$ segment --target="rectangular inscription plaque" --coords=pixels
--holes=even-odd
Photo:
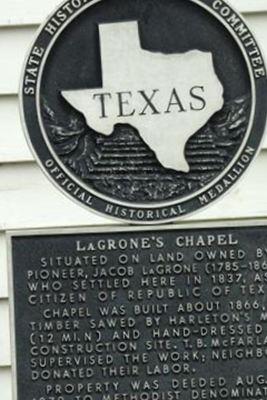
[[[105,228],[101,230],[77,231],[15,233],[10,235],[13,295],[14,347],[15,396],[17,400],[180,400],[221,399],[267,399],[267,225],[256,223],[252,226],[197,226],[142,228]]]

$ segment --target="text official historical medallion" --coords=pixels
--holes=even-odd
[[[59,7],[43,25],[27,58],[21,88],[22,112],[30,144],[43,169],[62,191],[89,208],[115,218],[135,222],[155,223],[174,220],[207,205],[230,189],[245,171],[256,154],[263,135],[266,118],[267,100],[266,70],[261,52],[246,23],[231,7],[221,0],[69,0]]]

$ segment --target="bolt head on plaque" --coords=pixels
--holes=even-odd
[[[253,36],[241,16],[223,1],[199,0],[117,0],[101,1],[72,0],[62,4],[41,28],[27,58],[21,86],[22,114],[30,145],[43,170],[62,191],[88,208],[119,219],[133,222],[154,223],[175,220],[207,205],[221,196],[237,182],[257,153],[264,131],[267,107],[267,89],[266,70],[261,52]]]

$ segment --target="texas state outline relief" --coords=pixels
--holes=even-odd
[[[224,103],[223,92],[223,87],[216,74],[211,53],[194,50],[183,53],[166,54],[142,49],[140,42],[137,20],[128,22],[99,24],[103,87],[78,90],[62,90],[62,95],[74,108],[83,114],[89,127],[102,134],[108,136],[113,134],[115,124],[129,124],[138,130],[141,137],[154,153],[163,167],[182,172],[189,172],[189,166],[185,157],[185,146],[190,137],[203,127],[214,114],[222,108]]]

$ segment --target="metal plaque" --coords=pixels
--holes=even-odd
[[[143,228],[120,228],[71,231],[14,233],[10,236],[13,297],[12,316],[14,328],[14,366],[15,400],[189,400],[212,399],[267,399],[267,225],[259,222],[249,226],[196,226]]]
[[[115,218],[132,222],[153,223],[175,220],[208,205],[229,190],[241,177],[257,153],[262,137],[266,120],[267,98],[266,70],[260,49],[242,17],[222,0],[68,0],[57,9],[42,26],[26,59],[21,86],[21,112],[30,146],[46,175],[67,195],[88,208]]]

